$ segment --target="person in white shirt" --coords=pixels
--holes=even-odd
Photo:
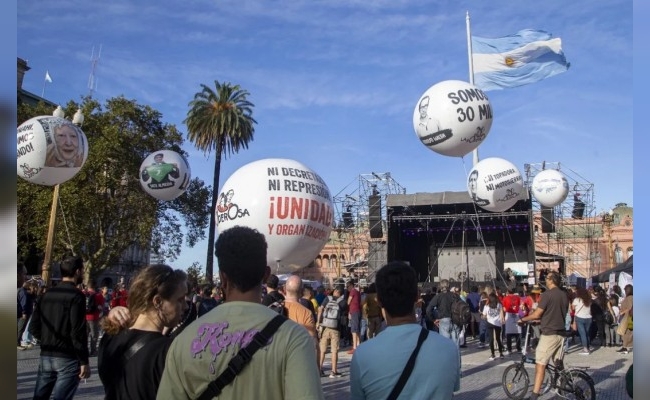
[[[502,325],[505,323],[505,315],[503,307],[496,294],[493,292],[488,295],[488,302],[483,310],[483,317],[487,323],[487,331],[486,335],[489,341],[491,355],[489,360],[495,360],[495,349],[494,342],[497,342],[500,358],[504,358],[503,351],[503,346],[501,336]]]

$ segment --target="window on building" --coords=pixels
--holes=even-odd
[[[623,253],[622,248],[621,248],[617,245],[614,252],[615,256],[615,261],[617,264],[623,262]]]

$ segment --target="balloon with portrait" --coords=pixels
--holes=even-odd
[[[139,171],[140,183],[142,187],[148,194],[157,199],[167,201],[173,200],[185,192],[191,179],[191,171],[188,161],[180,154],[170,150],[160,150],[150,154],[143,160]]]
[[[32,183],[51,186],[63,183],[73,178],[80,170],[88,157],[88,141],[82,129],[64,118],[49,116],[39,116],[30,119],[21,124],[17,129],[17,170],[18,176]]]
[[[518,200],[525,198],[525,193],[522,175],[514,164],[502,158],[493,157],[484,159],[477,163],[469,173],[467,183],[468,192],[474,203],[485,210],[493,212],[502,212],[507,210],[513,206]]]
[[[327,242],[332,228],[333,214],[332,198],[327,185],[318,174],[300,162],[289,159],[270,158],[256,161],[243,166],[233,173],[224,184],[220,193],[215,212],[219,232],[238,225],[256,229],[265,236],[268,245],[267,256],[267,263],[274,273],[287,273],[306,266],[315,259]]]
[[[535,199],[544,207],[554,207],[562,203],[567,198],[569,191],[569,185],[567,179],[560,171],[553,169],[547,169],[536,174],[532,182],[532,192]]]
[[[446,80],[438,83],[430,87],[420,98],[416,105],[413,115],[413,124],[417,137],[428,148],[433,151],[446,156],[461,157],[473,151],[484,141],[490,130],[492,123],[492,110],[490,102],[487,96],[482,90],[467,82],[456,80]]]

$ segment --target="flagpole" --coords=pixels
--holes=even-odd
[[[44,94],[46,85],[47,84],[47,80],[45,77],[42,90],[41,98],[44,98]]]
[[[469,11],[466,11],[466,22],[467,42],[468,52],[469,74],[469,82],[472,86],[474,83],[473,61],[472,58],[472,43],[471,39],[470,18]],[[473,166],[475,166],[479,161],[478,151],[478,147],[473,150],[472,154],[473,158]]]

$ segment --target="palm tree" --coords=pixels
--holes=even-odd
[[[209,282],[213,282],[213,270],[215,230],[215,208],[218,198],[221,160],[223,153],[227,156],[237,152],[241,149],[247,149],[249,142],[253,140],[254,126],[257,122],[252,117],[253,104],[246,99],[249,93],[238,85],[227,83],[222,84],[215,80],[215,89],[201,83],[202,90],[195,94],[194,98],[189,104],[190,109],[184,122],[188,130],[188,139],[199,149],[209,154],[213,149],[215,153],[215,159],[212,200],[211,206],[206,267],[206,277]]]

